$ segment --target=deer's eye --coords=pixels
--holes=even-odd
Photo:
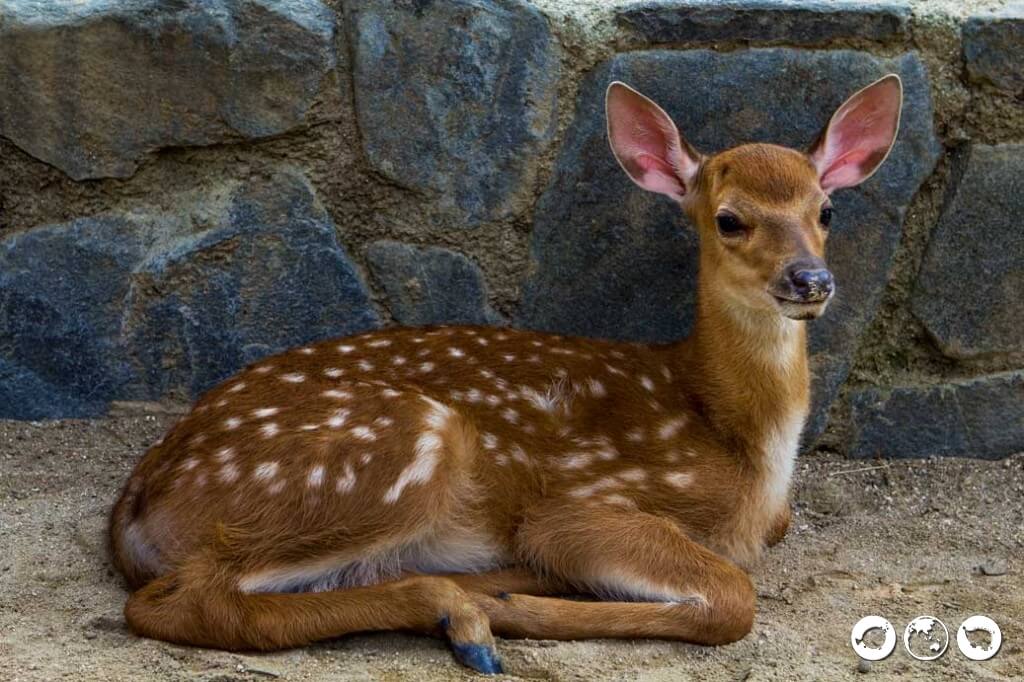
[[[833,209],[830,207],[823,207],[821,210],[819,219],[820,223],[823,227],[828,228],[832,220],[833,214]]]
[[[716,223],[719,233],[724,237],[735,237],[743,235],[746,229],[742,222],[735,216],[731,214],[720,214],[716,216]]]

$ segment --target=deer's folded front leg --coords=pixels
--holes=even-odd
[[[598,603],[513,595],[506,599],[486,599],[479,602],[491,618],[494,632],[506,636],[566,639],[601,637],[660,637],[707,644],[723,644],[740,639],[751,630],[755,609],[755,594],[749,576],[737,566],[687,537],[674,522],[641,512],[590,506],[576,508],[546,506],[545,510],[527,517],[518,535],[519,550],[537,572],[552,574],[572,585],[611,601]]]

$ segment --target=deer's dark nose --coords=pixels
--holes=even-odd
[[[834,291],[834,279],[832,274],[828,269],[822,268],[799,268],[791,270],[789,277],[795,294],[801,299],[807,301],[815,301],[827,299]]]

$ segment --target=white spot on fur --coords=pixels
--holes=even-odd
[[[451,357],[458,358],[464,357],[465,353],[461,349],[454,347],[448,349],[448,353]]]
[[[307,485],[311,488],[318,488],[322,485],[325,475],[325,467],[321,465],[317,465],[310,470],[307,480]]]
[[[256,418],[264,418],[272,416],[277,414],[280,410],[280,408],[274,407],[268,407],[266,408],[259,408],[252,411],[252,416]]]
[[[189,458],[184,461],[180,467],[182,471],[189,471],[195,468],[199,463],[198,459],[194,458]]]
[[[482,346],[486,346],[490,343],[483,337],[479,337],[475,339],[477,343]]]
[[[346,354],[350,353],[355,350],[355,346],[343,344],[337,347],[338,351],[342,353]]]
[[[270,438],[277,435],[280,431],[280,429],[276,423],[270,422],[260,427],[260,431],[264,438]]]
[[[689,487],[694,482],[694,475],[690,472],[669,472],[664,475],[665,481],[676,488],[685,489]]]
[[[323,391],[321,395],[328,398],[340,400],[350,400],[354,395],[349,391],[334,389],[328,389],[330,390]]]
[[[668,440],[674,438],[680,432],[687,422],[687,418],[683,415],[671,418],[663,422],[658,429],[658,437],[662,440]]]
[[[284,488],[286,484],[286,481],[280,478],[267,487],[268,494],[275,495],[281,492]]]
[[[497,448],[499,442],[497,437],[491,433],[485,432],[481,434],[481,441],[485,449],[489,450],[493,450]]]
[[[206,436],[201,433],[192,436],[189,442],[192,447],[197,446],[201,444],[206,440]],[[157,445],[161,444],[163,439],[162,439],[156,443]]]
[[[310,355],[314,354],[315,350],[314,348],[310,347],[304,347],[299,350],[299,352],[305,355]]]
[[[232,430],[237,429],[241,425],[242,421],[239,417],[232,417],[225,420],[224,425],[225,430]]]
[[[579,498],[587,498],[592,496],[596,493],[607,489],[619,486],[619,482],[613,478],[609,477],[605,477],[591,484],[573,489],[569,494],[574,497]]]
[[[497,395],[493,394],[487,394],[484,399],[487,404],[492,407],[497,407],[502,401],[501,397]]]
[[[337,478],[336,488],[337,492],[344,494],[349,492],[355,487],[356,479],[355,472],[350,464],[346,463],[344,466],[344,471],[343,476]]]
[[[638,468],[633,468],[621,472],[617,475],[620,479],[632,482],[639,482],[645,480],[647,476],[647,472],[645,470]]]
[[[396,366],[401,366],[407,363],[407,358],[403,356],[396,356],[392,358],[392,364]]]
[[[264,374],[269,373],[273,369],[273,365],[265,365],[257,367],[252,370],[257,373]]]
[[[502,418],[510,423],[515,424],[518,422],[519,416],[518,412],[512,408],[505,408],[501,413]]]
[[[638,427],[629,431],[626,435],[626,439],[631,442],[639,443],[644,441],[645,437],[644,429]]]
[[[350,434],[357,439],[368,442],[372,442],[377,439],[377,435],[372,429],[367,426],[357,426],[350,429]]]
[[[306,380],[306,376],[301,373],[289,373],[279,376],[280,380],[289,383],[301,383]]]
[[[603,383],[594,378],[588,378],[586,383],[591,395],[594,397],[601,398],[605,397],[607,393]]]
[[[314,424],[303,424],[298,427],[298,431],[310,431],[318,429],[320,425]]]
[[[511,362],[516,360],[516,356],[513,354],[503,354],[502,356],[503,360],[507,362]]]
[[[673,380],[673,376],[671,370],[665,365],[661,365],[661,371],[663,376],[667,382],[671,382]]]
[[[387,503],[392,504],[397,501],[406,487],[411,484],[428,482],[432,477],[439,458],[443,443],[439,434],[429,431],[420,435],[416,442],[414,459],[400,474],[397,480],[386,492],[383,499]]]
[[[609,373],[620,376],[625,376],[626,374],[624,371],[610,364],[605,363],[605,368]]]
[[[512,460],[524,465],[529,464],[529,459],[524,449],[518,444],[513,444],[510,452]]]
[[[324,375],[330,378],[339,378],[344,374],[344,370],[337,368],[328,368],[323,371]]]
[[[430,362],[423,362],[419,367],[419,371],[425,373],[433,371],[435,367],[434,363]]]
[[[359,461],[363,466],[367,465],[371,462],[373,458],[373,454],[368,452],[360,455]]]
[[[393,425],[394,422],[392,418],[386,416],[382,416],[374,419],[373,425],[379,428],[387,428]]]
[[[279,464],[275,461],[273,462],[264,462],[258,465],[254,470],[253,477],[257,479],[266,481],[275,477],[279,469]]]
[[[641,385],[648,391],[652,392],[656,389],[654,383],[648,376],[641,376],[639,380]]]
[[[236,393],[242,390],[246,387],[246,382],[238,382],[229,388],[228,391],[230,393]]]
[[[401,394],[401,392],[390,388],[385,388],[381,393],[382,396],[389,399],[399,397]]]
[[[360,370],[366,372],[372,371],[374,368],[373,364],[366,360],[361,360],[357,365]]]
[[[439,430],[443,428],[453,413],[451,409],[437,401],[425,396],[420,397],[430,406],[430,410],[426,414],[425,420],[428,427],[433,430]]]
[[[379,339],[377,340],[371,341],[366,344],[368,347],[377,348],[387,347],[391,345],[391,340],[387,339]]]
[[[227,405],[228,401],[225,399],[221,399],[216,403],[216,407],[223,407]]]
[[[232,447],[223,447],[218,450],[214,455],[215,459],[221,462],[226,462],[232,459],[235,455],[235,449]]]
[[[615,505],[635,509],[637,506],[634,500],[618,493],[613,493],[606,495],[602,498],[604,502]]]
[[[228,463],[221,468],[218,475],[223,482],[229,484],[235,482],[239,476],[239,468],[233,463]]]
[[[573,453],[563,458],[561,465],[563,469],[575,470],[573,469],[581,469],[589,465],[593,459],[593,453]]]
[[[334,412],[330,418],[326,422],[326,424],[329,428],[336,429],[340,428],[345,425],[351,412],[349,409],[339,409]]]

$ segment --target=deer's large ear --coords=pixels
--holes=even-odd
[[[701,157],[680,135],[676,127],[667,114],[654,102],[620,81],[609,84],[606,95],[606,113],[610,146],[617,160],[631,179],[642,188],[680,200],[693,189]]]
[[[822,188],[829,193],[836,189],[855,186],[870,177],[887,157],[894,143],[899,126],[902,103],[902,82],[896,74],[889,74],[854,94],[838,108],[809,151],[810,158],[817,169]]]

